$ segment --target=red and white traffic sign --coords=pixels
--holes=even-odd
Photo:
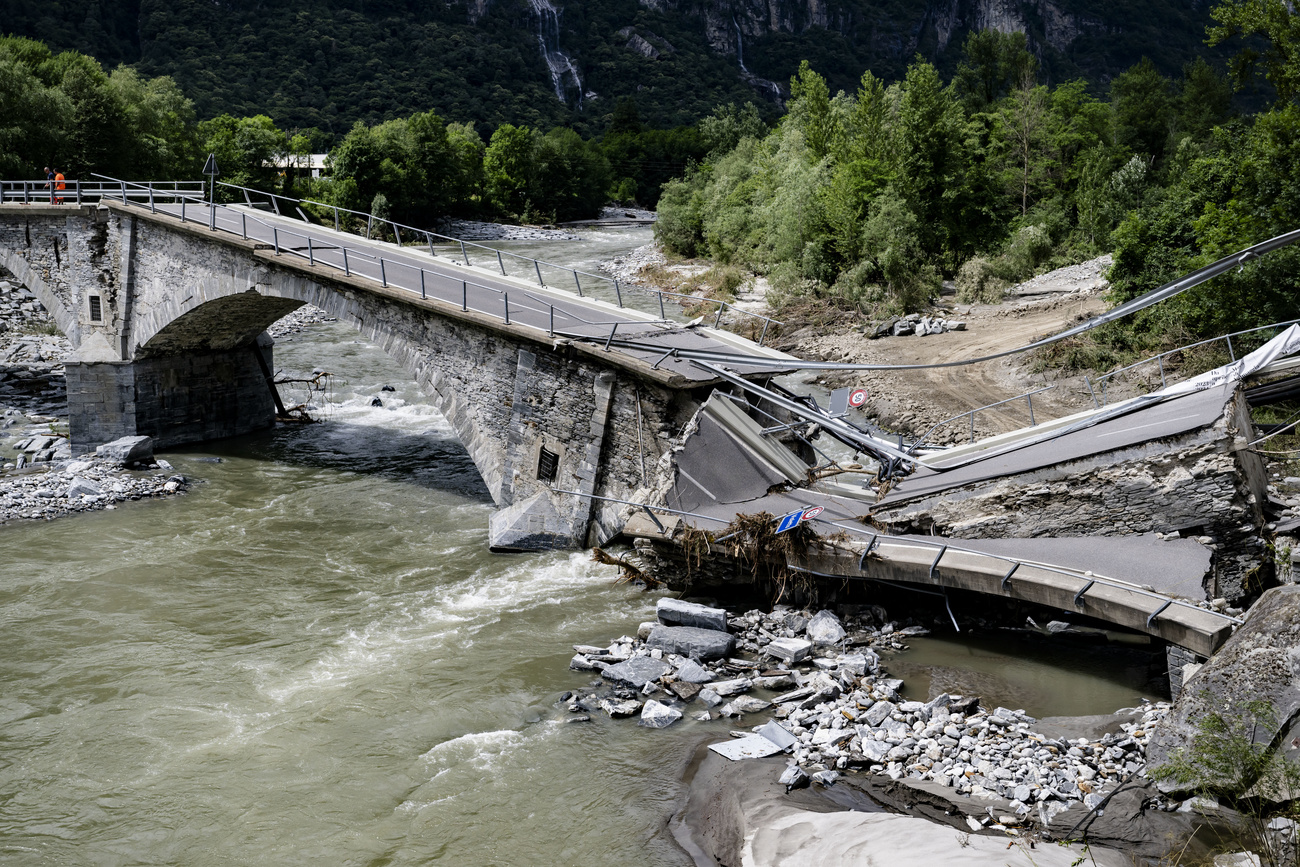
[[[860,408],[865,405],[868,398],[868,393],[866,389],[856,389],[849,395],[848,402],[851,407]]]
[[[820,506],[813,506],[803,511],[800,520],[805,521],[811,520],[819,516],[824,510],[824,508]]]

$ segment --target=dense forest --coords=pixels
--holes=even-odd
[[[1280,0],[1230,0],[1215,8],[1209,42],[1237,47],[1230,76],[1198,58],[1170,79],[1145,60],[1115,77],[1104,97],[1093,95],[1082,80],[1046,85],[1022,35],[986,31],[967,38],[962,63],[947,83],[932,64],[917,58],[900,81],[887,82],[866,71],[854,93],[832,93],[825,79],[805,62],[791,83],[789,110],[771,133],[740,135],[663,189],[657,235],[668,249],[769,275],[781,303],[814,303],[880,315],[917,308],[935,296],[944,278],[954,278],[962,300],[996,299],[1008,285],[1047,268],[1113,251],[1113,296],[1119,302],[1250,244],[1300,226],[1300,26]],[[1105,364],[1126,347],[1146,347],[1297,316],[1300,252],[1290,248],[1185,294],[1097,337],[1074,341],[1059,350],[1065,363]],[[1252,71],[1260,71],[1277,98],[1253,117],[1233,111],[1233,87],[1249,87]]]
[[[665,130],[643,126],[635,101],[621,100],[600,139],[584,139],[571,128],[556,127],[546,131],[503,123],[485,141],[473,123],[449,123],[432,110],[371,125],[359,121],[331,147],[331,176],[314,181],[296,168],[307,154],[324,150],[333,137],[317,129],[283,130],[264,114],[240,117],[224,114],[201,122],[192,103],[170,77],[147,78],[125,65],[107,73],[94,59],[75,51],[55,53],[41,42],[19,37],[0,38],[0,177],[43,177],[43,166],[53,165],[72,178],[89,179],[93,173],[132,179],[198,178],[207,153],[215,153],[222,181],[285,194],[311,197],[404,222],[428,225],[445,216],[483,216],[543,223],[591,216],[611,198],[654,206],[661,185],[709,152],[708,142],[696,126]],[[752,105],[748,111],[753,123],[763,125]]]
[[[433,4],[406,0],[292,0],[270,5],[252,0],[5,0],[2,32],[41,40],[56,51],[77,50],[112,68],[125,63],[147,78],[169,76],[191,98],[200,117],[266,115],[284,129],[316,128],[339,139],[360,119],[370,125],[431,111],[458,123],[473,122],[484,139],[503,123],[542,129],[567,125],[587,139],[603,131],[621,97],[635,97],[642,118],[656,128],[691,125],[720,105],[754,100],[769,122],[780,112],[776,100],[803,58],[812,60],[834,90],[852,91],[864,69],[887,81],[901,78],[918,52],[947,76],[956,69],[966,34],[977,29],[1023,30],[1048,83],[1082,77],[1102,85],[1147,54],[1162,73],[1172,75],[1205,48],[1206,5],[1175,0],[953,0],[771,0],[744,4],[728,0],[582,0],[449,0]]]

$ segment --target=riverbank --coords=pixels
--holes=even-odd
[[[642,623],[637,637],[623,636],[607,646],[575,645],[572,670],[600,672],[598,684],[575,690],[562,701],[577,719],[598,713],[645,728],[718,726],[714,747],[730,745],[755,758],[785,753],[786,757],[762,765],[768,777],[757,790],[779,783],[787,791],[812,785],[820,791],[846,784],[897,810],[935,820],[935,803],[959,831],[1017,839],[1068,839],[1078,824],[1101,812],[1121,788],[1142,788],[1137,804],[1147,828],[1183,829],[1186,821],[1159,817],[1176,814],[1183,802],[1166,799],[1146,782],[1145,747],[1171,705],[1150,701],[1098,717],[1037,719],[1018,709],[984,707],[979,696],[937,693],[925,701],[905,700],[902,680],[891,675],[881,658],[906,649],[906,641],[929,630],[888,620],[884,609],[847,606],[839,613],[786,608],[738,614],[667,598],[659,600],[658,623]],[[715,770],[713,777],[742,780],[728,784],[736,791],[709,796],[714,803],[687,809],[686,825],[707,839],[722,816],[734,825],[725,848],[734,855],[741,837],[750,845],[755,828],[782,835],[787,829],[758,802],[736,813],[725,806],[753,798],[747,782],[757,772]],[[1153,830],[1144,841],[1118,840],[1123,831],[1104,824],[1089,829],[1093,841],[1113,839],[1156,855],[1164,836]],[[850,838],[866,846],[885,845],[891,834],[873,826]],[[691,784],[692,799],[709,789]],[[756,855],[743,863],[769,863]],[[841,827],[826,837],[843,837]]]

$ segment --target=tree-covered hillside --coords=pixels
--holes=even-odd
[[[56,50],[73,49],[95,57],[110,69],[123,62],[147,76],[170,76],[194,102],[198,117],[267,115],[285,129],[316,127],[341,137],[359,119],[371,124],[433,109],[451,121],[475,123],[484,136],[504,122],[543,128],[566,124],[587,135],[604,129],[619,98],[633,95],[643,118],[657,128],[694,123],[720,104],[756,101],[770,120],[779,112],[775,98],[804,59],[812,61],[833,90],[853,91],[864,68],[887,80],[899,79],[918,52],[945,74],[955,70],[965,35],[973,30],[1023,28],[1047,82],[1085,77],[1098,88],[1146,54],[1163,74],[1175,74],[1204,47],[1205,6],[1171,0],[934,0],[926,5],[902,0],[770,0],[758,5],[725,0],[569,0],[451,0],[440,4],[405,0],[294,0],[273,4],[241,0],[8,0],[0,30],[41,40]],[[562,69],[559,98],[543,48]]]

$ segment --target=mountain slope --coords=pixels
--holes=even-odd
[[[1100,85],[1147,53],[1169,75],[1203,49],[1207,4],[1169,0],[934,0],[926,5],[900,0],[522,0],[289,0],[276,6],[251,0],[10,0],[5,29],[93,55],[108,65],[129,62],[148,75],[171,75],[195,101],[200,115],[268,113],[285,128],[314,126],[340,134],[358,119],[373,122],[432,108],[450,119],[494,126],[500,123],[602,125],[619,96],[634,95],[643,118],[656,125],[688,124],[720,103],[749,100],[772,103],[805,57],[837,88],[852,89],[865,68],[892,80],[918,52],[948,70],[955,66],[965,35],[973,29],[1025,30],[1049,81],[1084,76]]]

